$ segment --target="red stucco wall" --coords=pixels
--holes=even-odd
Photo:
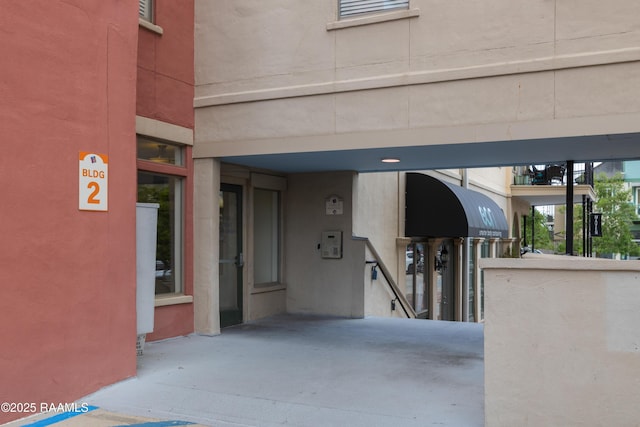
[[[140,27],[138,50],[138,73],[137,114],[146,117],[190,128],[194,128],[194,111],[193,107],[194,87],[194,0],[182,0],[171,2],[156,2],[155,15],[155,23],[163,29],[162,35]]]
[[[178,304],[166,306],[156,308],[154,322],[154,333],[146,335],[147,341],[152,341],[190,334],[194,332],[193,308],[193,304]]]
[[[194,89],[194,0],[182,0],[178,2],[155,2],[155,22],[164,32],[159,34],[141,26],[139,30],[137,78],[137,100],[136,113],[141,116],[193,129],[194,125],[194,111],[193,107]],[[155,308],[154,333],[146,335],[147,342],[192,333],[194,329],[193,303]],[[193,215],[192,206],[193,180],[191,151],[187,149],[187,160],[185,165],[188,171],[186,179],[184,246],[184,294],[193,295]]]
[[[0,240],[0,287],[0,402],[66,403],[126,377],[136,375],[135,264],[135,207],[136,195],[135,126],[136,56],[138,29],[137,4],[132,0],[83,0],[49,1],[3,0],[0,15],[0,142],[2,149],[0,160]],[[91,151],[109,155],[109,212],[78,211],[78,151]],[[0,423],[26,416],[31,413],[0,413]]]

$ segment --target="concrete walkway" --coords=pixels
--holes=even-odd
[[[480,426],[484,425],[483,326],[478,324],[378,318],[350,319],[285,315],[224,329],[220,336],[208,337],[195,335],[146,344],[143,356],[139,357],[138,377],[106,388],[79,401],[106,411],[102,418],[118,413],[164,421],[145,425],[185,425],[178,422],[190,422],[210,426],[416,426]],[[132,422],[111,425],[133,425],[141,421],[132,418]],[[62,422],[54,426],[68,425]]]

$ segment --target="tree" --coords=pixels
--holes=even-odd
[[[608,257],[608,255],[620,254],[624,256],[640,254],[640,249],[634,241],[630,228],[632,221],[639,219],[631,202],[632,198],[630,190],[625,190],[623,176],[619,173],[610,178],[602,172],[594,180],[594,190],[597,198],[592,211],[602,213],[602,237],[593,237],[593,250],[598,257]],[[574,249],[577,253],[581,253],[583,244],[582,231],[583,218],[582,217],[582,205],[575,205],[573,226],[574,230]],[[564,251],[565,245],[564,243],[559,246],[559,251]]]
[[[534,239],[532,242],[532,235],[531,216],[527,217],[526,230],[522,230],[521,235],[525,237],[526,246],[531,247],[533,242],[533,247],[536,249],[553,249],[553,243],[547,223],[547,217],[537,210],[534,210],[533,227],[534,233],[533,237]],[[522,221],[522,226],[524,229],[524,221]]]
[[[594,184],[596,195],[598,199],[595,205],[594,212],[602,212],[602,237],[593,237],[593,247],[598,257],[607,254],[638,255],[640,251],[637,244],[633,240],[630,228],[632,221],[638,219],[632,201],[631,191],[624,189],[623,176],[619,173],[612,177],[607,177],[603,172],[596,177]]]

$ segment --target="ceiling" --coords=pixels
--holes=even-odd
[[[224,162],[285,173],[291,173],[350,170],[360,172],[399,171],[502,166],[557,163],[572,160],[576,162],[640,159],[640,133],[603,135],[563,138],[550,138],[544,139],[437,145],[303,152],[221,157]],[[401,161],[397,163],[382,163],[382,158],[395,158]]]

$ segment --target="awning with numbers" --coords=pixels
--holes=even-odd
[[[416,173],[406,173],[406,182],[405,237],[465,237],[508,238],[508,225],[503,211],[493,200],[484,194],[445,182],[424,174]]]

